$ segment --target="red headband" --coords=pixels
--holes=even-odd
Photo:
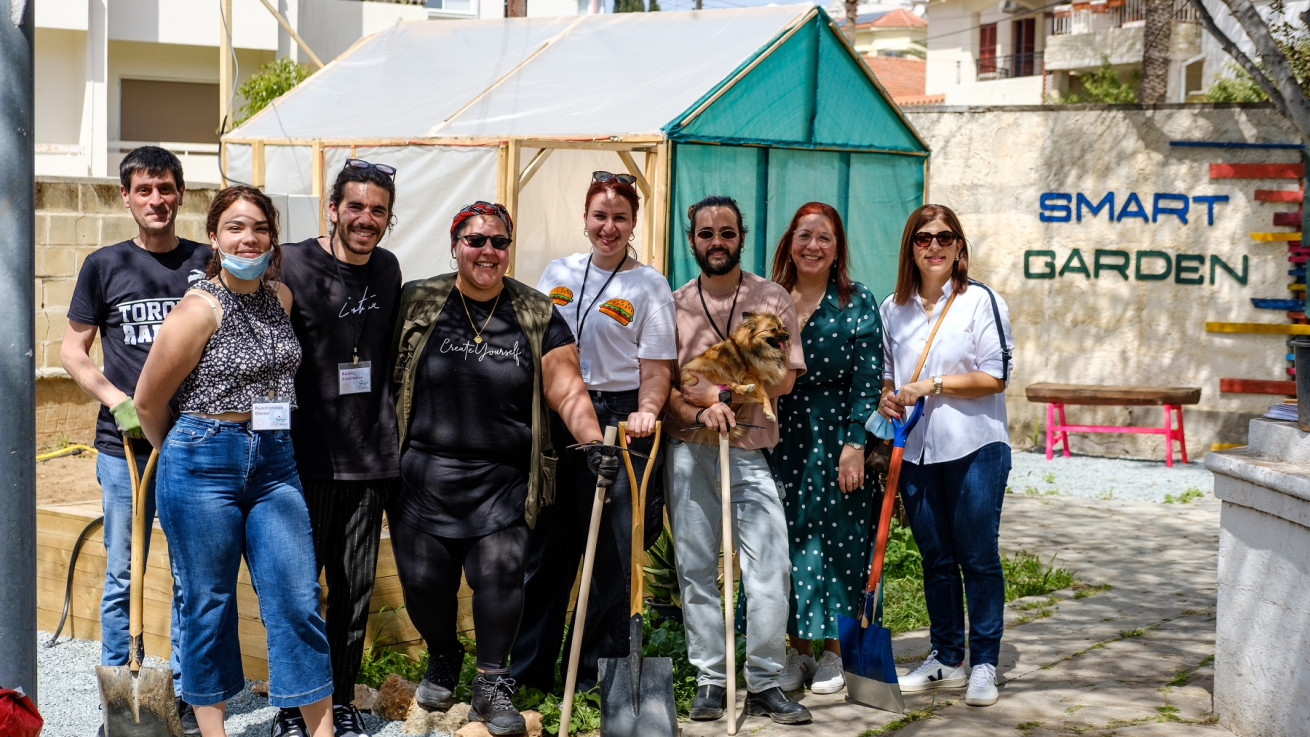
[[[476,215],[493,215],[497,217],[505,224],[509,236],[512,237],[514,228],[512,220],[506,208],[498,203],[490,203],[483,201],[478,201],[461,209],[453,218],[450,233],[453,240],[461,223],[470,217]]]

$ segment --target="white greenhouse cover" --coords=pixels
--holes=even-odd
[[[814,6],[793,5],[705,11],[629,13],[572,17],[402,22],[365,40],[226,136],[230,139],[350,141],[410,139],[429,140],[462,136],[606,138],[627,135],[655,135]]]

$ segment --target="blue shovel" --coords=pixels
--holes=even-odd
[[[921,397],[907,417],[892,420],[894,432],[893,446],[882,503],[872,564],[859,618],[839,617],[839,636],[848,701],[901,714],[904,710],[904,701],[899,687],[891,640],[891,634],[874,615],[876,605],[881,598],[881,575],[906,439],[922,415],[924,401]]]

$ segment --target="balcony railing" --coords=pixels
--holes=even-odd
[[[1145,19],[1145,0],[1099,0],[1054,6],[1051,13],[1052,24],[1051,35],[1060,35],[1091,32],[1100,30],[1141,25]],[[1174,0],[1173,18],[1175,22],[1197,23],[1198,19],[1195,8],[1186,0]]]
[[[979,81],[1018,77],[1034,76],[1043,73],[1042,52],[1028,52],[979,58],[976,62],[976,77]]]

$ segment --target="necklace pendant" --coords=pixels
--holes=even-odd
[[[484,340],[479,336],[475,336],[474,339],[474,343],[477,344],[481,344]]]

